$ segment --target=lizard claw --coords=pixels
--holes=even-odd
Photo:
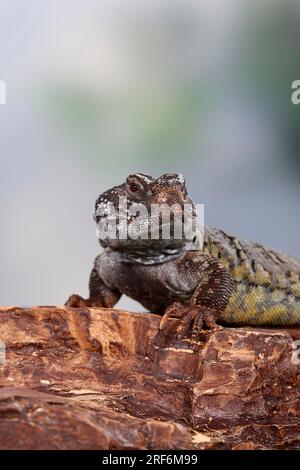
[[[91,306],[89,300],[87,299],[85,299],[80,296],[76,294],[72,294],[67,300],[64,305],[68,307],[77,308],[82,308]]]
[[[177,334],[175,341],[182,341],[191,339],[195,341],[199,340],[205,331],[215,331],[223,328],[216,324],[217,312],[214,310],[207,307],[199,306],[186,306],[176,302],[168,307],[159,324],[159,330],[161,334],[169,318],[182,318],[183,324]]]
[[[178,302],[174,302],[174,303],[167,307],[167,308],[159,323],[159,330],[163,329],[166,323],[169,318],[181,318],[185,315],[185,310],[182,305]]]
[[[192,339],[196,339],[204,331],[215,331],[223,328],[216,324],[217,313],[215,310],[205,307],[196,307],[193,313],[192,322],[191,335]]]

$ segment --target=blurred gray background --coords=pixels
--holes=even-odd
[[[0,105],[0,223],[0,305],[62,304],[72,292],[87,296],[88,277],[94,257],[99,251],[92,214],[94,201],[100,192],[122,181],[129,173],[139,171],[156,175],[177,171],[185,175],[190,192],[195,201],[205,204],[205,223],[221,227],[241,237],[259,241],[300,258],[299,234],[300,168],[300,108],[291,104],[291,82],[300,78],[300,1],[234,0],[67,0],[0,0],[0,79],[7,83],[7,105]],[[141,307],[124,298],[118,305],[137,310]]]

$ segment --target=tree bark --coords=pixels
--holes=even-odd
[[[300,367],[293,340],[300,337],[300,329],[285,330],[244,328],[221,328],[212,332],[204,332],[197,343],[174,343],[175,334],[181,326],[181,320],[169,319],[164,331],[157,336],[160,317],[152,314],[139,314],[103,308],[77,309],[61,307],[37,307],[25,309],[13,307],[0,309],[0,339],[6,347],[0,367],[0,449],[300,449]]]

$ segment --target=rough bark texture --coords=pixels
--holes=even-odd
[[[156,340],[160,317],[152,314],[139,314],[107,309],[75,309],[60,307],[38,307],[27,309],[13,307],[0,309],[0,339],[6,344],[6,362],[0,368],[0,449],[285,449],[300,448],[300,367],[291,361],[293,350],[293,337],[299,337],[299,329],[289,331],[245,328],[225,328],[204,334],[194,350],[171,346],[171,339],[180,325],[180,320],[169,319],[164,337]]]

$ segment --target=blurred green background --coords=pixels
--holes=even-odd
[[[300,170],[300,108],[291,104],[291,83],[300,77],[300,2],[295,0],[163,0],[0,0],[0,79],[7,83],[7,104],[0,106],[1,210],[0,277],[0,299],[1,305],[62,304],[71,292],[87,295],[88,278],[94,256],[99,252],[92,215],[94,201],[100,192],[122,181],[131,172],[141,171],[157,176],[164,172],[182,171],[194,201],[205,204],[205,223],[223,228],[241,237],[254,239],[300,258],[299,234]],[[122,299],[120,307],[139,308],[127,299]]]

